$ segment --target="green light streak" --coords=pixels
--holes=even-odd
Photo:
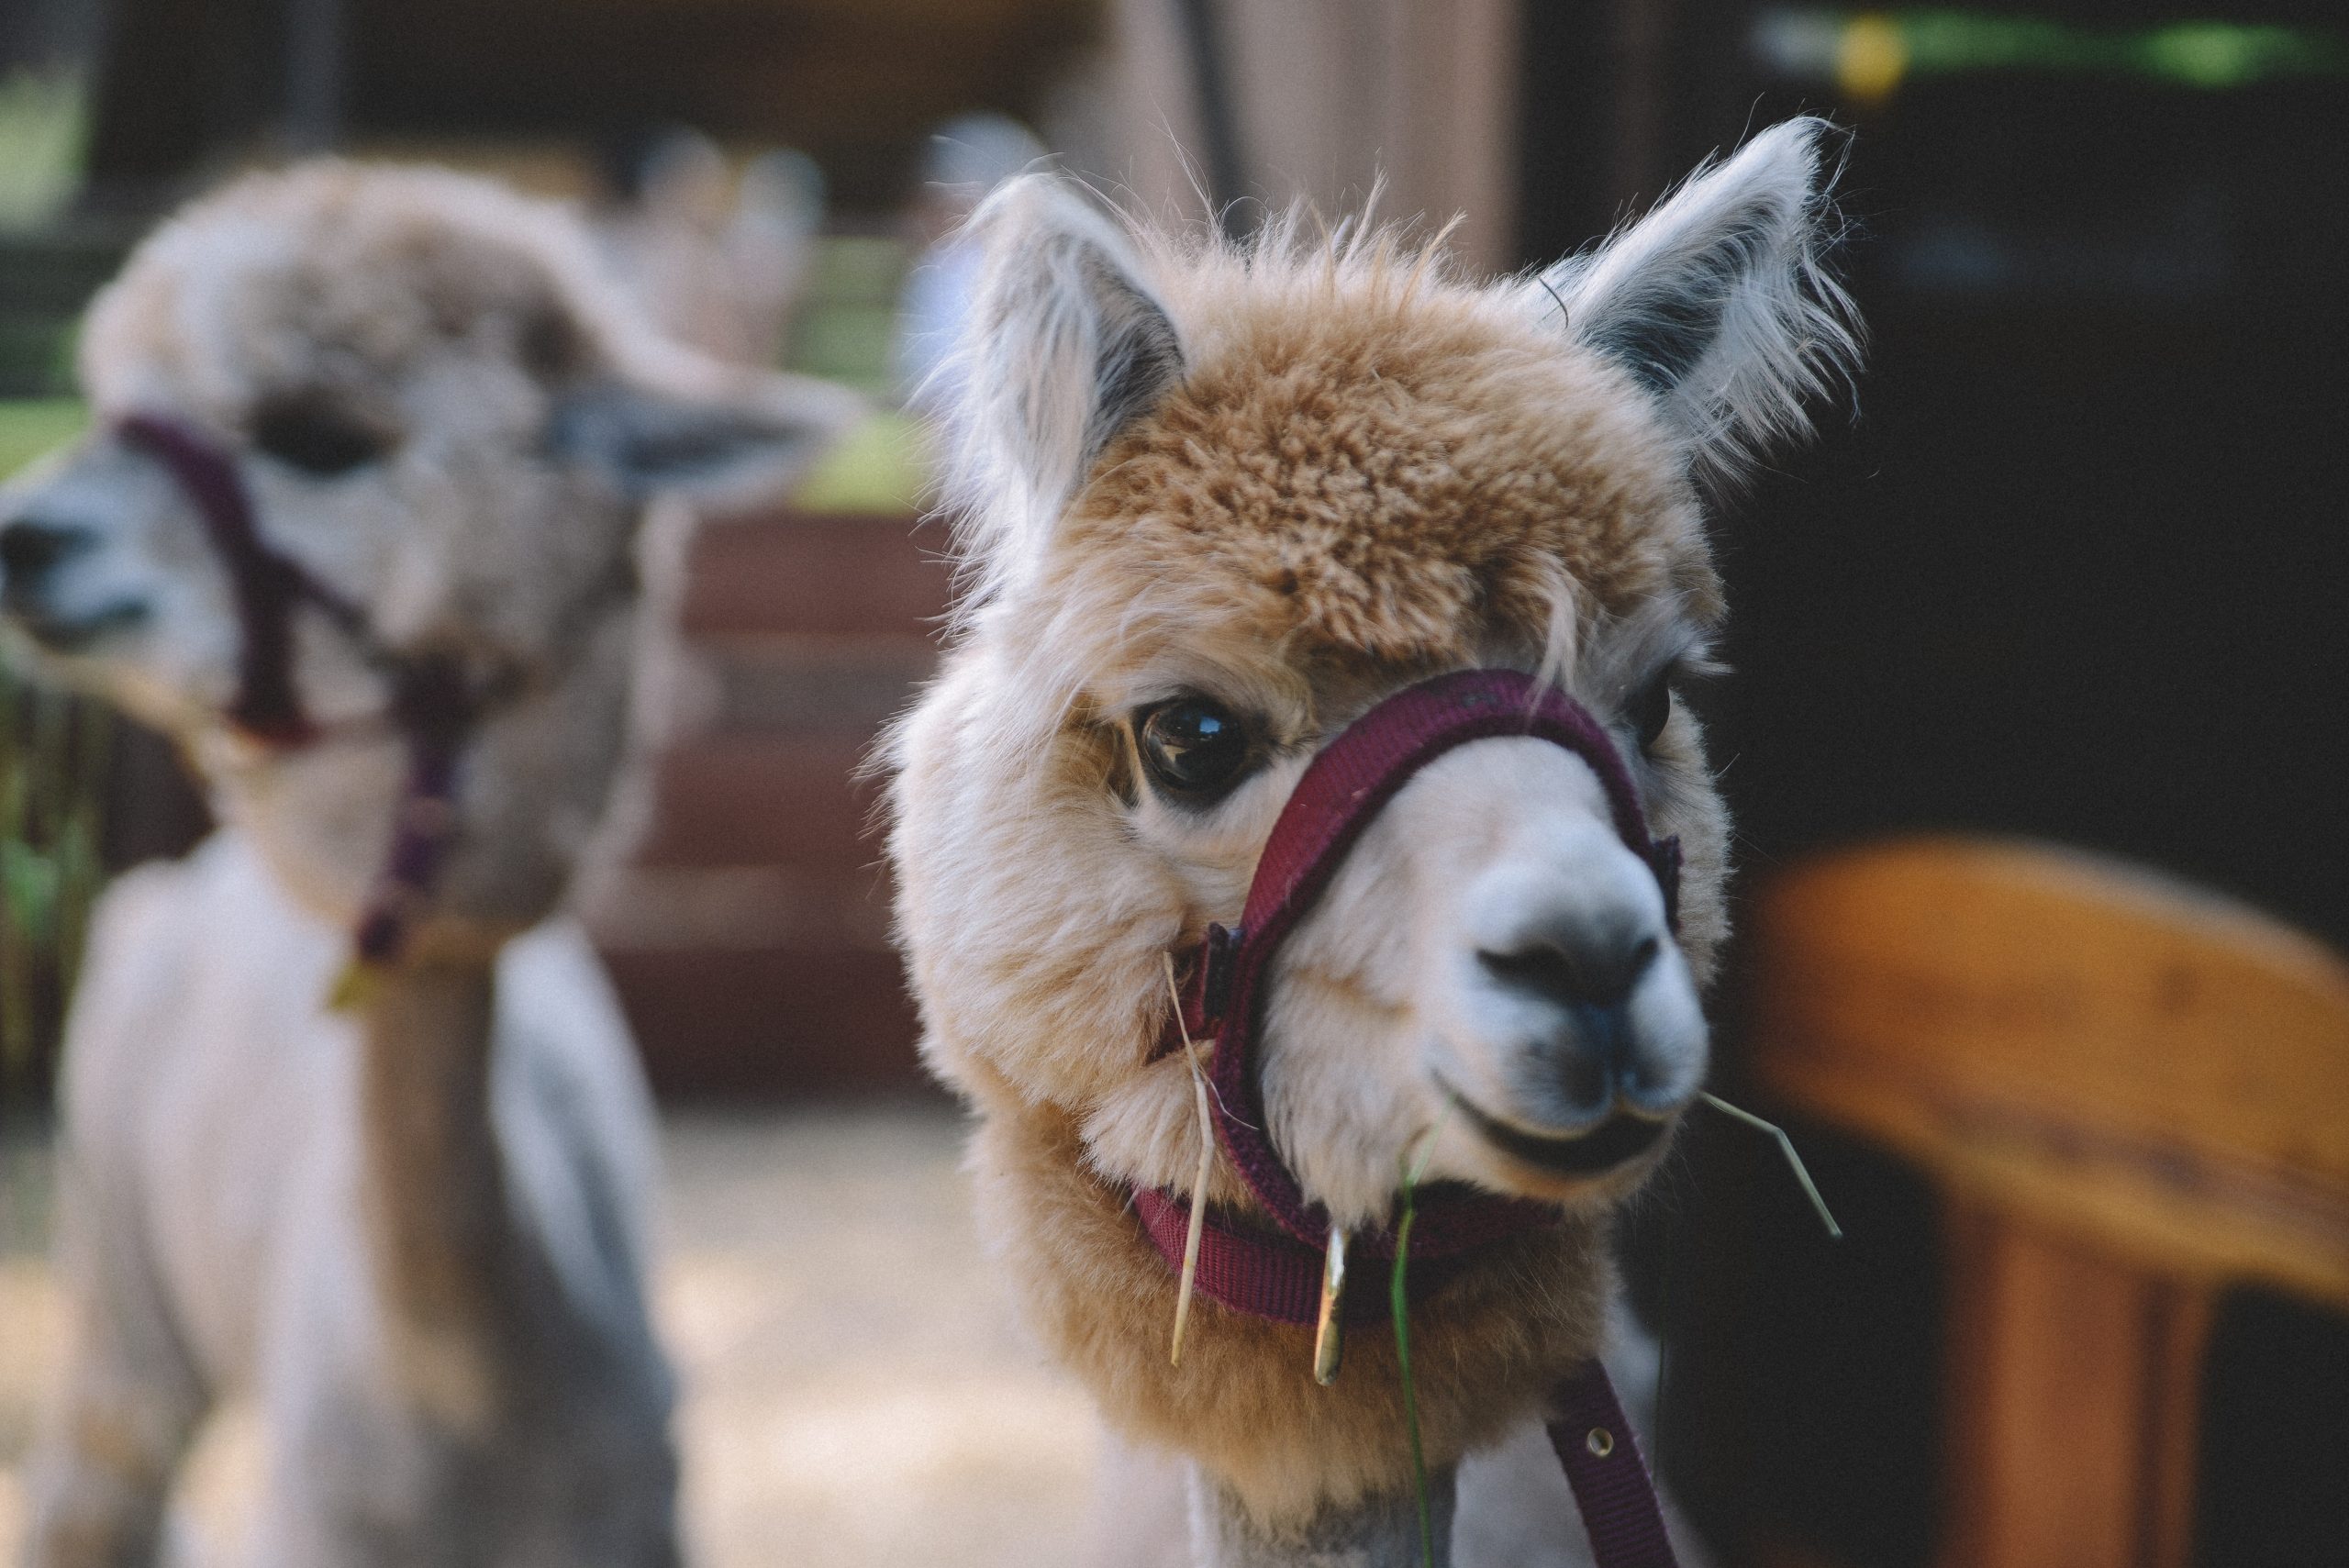
[[[2088,28],[2042,18],[1998,16],[1945,8],[1898,9],[1887,12],[1789,9],[1766,12],[1756,22],[1753,42],[1765,61],[1788,75],[1832,82],[1867,96],[1883,95],[1903,78],[1953,76],[1994,72],[2130,76],[2200,91],[2227,91],[2277,80],[2349,75],[2349,42],[2338,34],[2277,25],[2187,22],[2129,29]],[[1854,75],[1855,40],[1865,38],[1873,48],[1870,72]],[[1887,45],[1896,54],[1887,72],[1881,50]]]

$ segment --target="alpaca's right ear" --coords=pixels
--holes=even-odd
[[[1558,262],[1524,292],[1527,304],[1553,319],[1563,307],[1567,336],[1619,364],[1656,398],[1687,443],[1692,469],[1716,479],[1734,479],[1755,453],[1809,432],[1806,403],[1840,383],[1858,356],[1858,326],[1849,300],[1824,265],[1836,233],[1828,196],[1834,171],[1825,153],[1834,129],[1820,118],[1798,118],[1764,130],[1723,164],[1701,170],[1644,217],[1592,251]]]
[[[981,248],[983,271],[960,349],[940,393],[956,431],[958,485],[987,575],[997,578],[1040,547],[1104,450],[1125,425],[1152,406],[1184,373],[1183,347],[1169,315],[1142,279],[1141,264],[1123,234],[1067,183],[1045,175],[1024,175],[1001,185],[974,214],[968,233]]]
[[[676,358],[669,385],[610,376],[568,391],[557,401],[549,432],[551,447],[566,457],[602,471],[624,494],[638,499],[674,495],[710,506],[744,506],[778,496],[865,411],[863,400],[844,388],[804,376],[707,365]]]

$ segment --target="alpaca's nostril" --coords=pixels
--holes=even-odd
[[[1478,958],[1485,969],[1506,986],[1531,992],[1568,1009],[1619,1009],[1660,953],[1659,939],[1650,933],[1633,939],[1614,934],[1543,937],[1509,952],[1479,951]]]
[[[1543,1053],[1564,1101],[1578,1114],[1597,1114],[1607,1109],[1620,1086],[1632,1044],[1629,1017],[1624,1006],[1579,1004],[1568,1008],[1571,1029]]]
[[[88,545],[91,536],[83,528],[27,517],[16,519],[0,528],[0,579],[12,585],[29,583]]]

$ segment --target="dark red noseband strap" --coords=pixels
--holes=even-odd
[[[1637,1446],[1635,1436],[1602,1363],[1595,1358],[1554,1391],[1548,1436],[1574,1492],[1598,1568],[1678,1568],[1653,1483]]]
[[[250,496],[231,458],[214,443],[178,420],[135,413],[116,422],[120,439],[163,463],[195,507],[230,583],[241,629],[239,687],[227,712],[231,722],[254,739],[278,745],[299,745],[314,738],[316,729],[304,709],[293,680],[292,611],[306,598],[347,628],[359,618],[351,606],[289,559],[270,549],[261,538]]]
[[[1204,1224],[1194,1286],[1200,1295],[1244,1316],[1295,1325],[1312,1326],[1318,1318],[1325,1265],[1324,1245],[1308,1246],[1282,1232],[1216,1213]],[[1498,1206],[1490,1212],[1494,1229],[1468,1230],[1463,1225],[1483,1218],[1475,1199],[1463,1192],[1424,1191],[1419,1198],[1419,1225],[1426,1225],[1432,1215],[1450,1215],[1453,1221],[1451,1245],[1442,1252],[1423,1251],[1416,1226],[1407,1273],[1407,1299],[1417,1305],[1471,1266],[1482,1246],[1553,1218],[1550,1210]],[[1157,1251],[1179,1273],[1186,1246],[1190,1210],[1189,1199],[1146,1186],[1133,1192],[1134,1209]],[[1350,1288],[1340,1298],[1341,1319],[1348,1328],[1387,1323],[1391,1313],[1391,1294],[1380,1284]],[[1394,1243],[1383,1233],[1366,1234],[1353,1244],[1353,1253],[1391,1266]]]
[[[1266,1134],[1257,1045],[1272,958],[1318,900],[1368,823],[1420,769],[1450,750],[1483,739],[1522,737],[1545,740],[1575,753],[1593,770],[1605,792],[1615,832],[1658,878],[1667,918],[1676,929],[1679,857],[1676,840],[1651,840],[1637,790],[1606,728],[1572,697],[1518,671],[1481,669],[1441,675],[1390,696],[1343,731],[1313,760],[1287,801],[1259,859],[1237,935],[1212,927],[1197,963],[1193,1033],[1216,1038],[1211,1066],[1219,1140],[1243,1181],[1283,1231],[1318,1251],[1329,1233],[1328,1215],[1306,1196]],[[1546,1206],[1438,1189],[1423,1197],[1412,1247],[1414,1262],[1448,1257],[1552,1219]],[[1355,1239],[1361,1256],[1393,1258],[1392,1241],[1382,1231]]]

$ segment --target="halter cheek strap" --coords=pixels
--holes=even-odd
[[[302,706],[293,678],[292,612],[307,600],[347,632],[364,634],[365,615],[292,560],[270,548],[260,536],[254,508],[232,457],[183,421],[137,413],[117,421],[116,432],[128,444],[160,462],[192,504],[229,582],[241,632],[239,688],[226,713],[232,725],[255,740],[274,745],[296,747],[317,738],[317,728]]]
[[[1668,923],[1677,931],[1680,855],[1676,840],[1651,840],[1636,787],[1604,726],[1572,698],[1516,671],[1470,670],[1440,676],[1392,695],[1340,734],[1309,764],[1275,825],[1253,875],[1239,930],[1211,925],[1197,954],[1170,1040],[1212,1038],[1213,1113],[1218,1142],[1272,1223],[1256,1225],[1209,1210],[1202,1228],[1195,1289],[1232,1311],[1297,1326],[1314,1323],[1322,1309],[1329,1216],[1308,1197],[1266,1134],[1258,1043],[1274,954],[1312,908],[1370,821],[1419,770],[1452,749],[1483,739],[1522,737],[1549,741],[1582,758],[1601,783],[1617,838],[1656,875]],[[1577,1499],[1598,1568],[1673,1568],[1675,1562],[1652,1481],[1604,1368],[1595,1358],[1553,1390],[1549,1435]],[[1407,1302],[1421,1301],[1467,1269],[1491,1246],[1558,1222],[1553,1207],[1441,1186],[1420,1195],[1405,1282]],[[1133,1207],[1151,1241],[1172,1269],[1182,1268],[1192,1200],[1148,1187],[1133,1193]],[[1336,1308],[1349,1325],[1386,1320],[1391,1308],[1386,1292],[1356,1290],[1339,1296]],[[1354,1236],[1348,1248],[1358,1258],[1393,1262],[1396,1239],[1384,1228]]]
[[[392,673],[392,718],[406,741],[410,757],[390,846],[353,933],[353,958],[366,965],[386,964],[400,956],[416,913],[429,895],[454,835],[457,763],[480,706],[453,660],[391,654],[375,645],[364,610],[262,539],[251,497],[232,455],[201,431],[182,420],[135,412],[114,423],[119,439],[161,464],[194,508],[228,581],[240,630],[238,688],[224,715],[231,725],[255,741],[282,750],[303,747],[322,739],[320,728],[303,706],[294,675],[293,615],[306,603]]]

